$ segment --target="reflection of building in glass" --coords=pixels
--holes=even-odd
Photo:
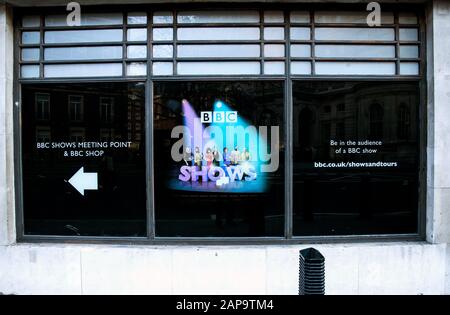
[[[31,122],[33,138],[38,142],[52,142],[117,141],[132,141],[134,149],[139,149],[142,145],[145,122],[144,96],[142,92],[142,85],[130,89],[128,85],[111,87],[107,86],[82,86],[74,84],[33,88],[32,98],[26,99],[23,106],[34,109],[26,113],[24,119]],[[34,154],[38,154],[38,149],[33,145]],[[50,103],[52,103],[52,111],[50,117]],[[57,153],[49,149],[48,153]]]
[[[101,128],[100,131],[100,141],[103,142],[108,142],[114,140],[114,129],[110,128]]]
[[[406,104],[402,103],[398,111],[398,119],[397,126],[398,134],[398,138],[402,140],[408,140],[411,132],[411,111],[410,107]]]
[[[85,128],[70,128],[70,141],[78,143],[80,142],[84,142],[85,141],[86,133]]]
[[[384,112],[383,108],[380,104],[376,103],[374,103],[370,105],[369,114],[369,138],[372,140],[381,140],[383,136],[383,124]]]
[[[416,90],[409,85],[390,85],[366,86],[362,84],[335,82],[316,85],[312,85],[302,84],[302,90],[296,91],[294,99],[294,145],[296,152],[304,160],[334,158],[334,150],[330,150],[330,140],[339,141],[356,140],[368,140],[383,141],[380,157],[391,157],[395,159],[414,157],[417,150],[416,139],[418,102]]]
[[[51,141],[51,132],[49,127],[36,127],[36,142],[39,143],[46,143]]]
[[[143,132],[146,131],[142,129],[143,123],[143,117],[145,117],[144,108],[145,99],[138,93],[131,90],[128,95],[127,104],[127,117],[128,121],[127,128],[127,134],[128,140],[139,145],[143,138]]]

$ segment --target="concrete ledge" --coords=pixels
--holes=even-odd
[[[0,292],[4,294],[276,294],[296,295],[298,291],[298,251],[309,246],[220,246],[204,247],[182,246],[144,246],[21,244],[9,246],[0,246]],[[446,254],[446,245],[435,245],[423,243],[395,243],[391,244],[340,244],[313,246],[323,253],[326,259],[326,294],[444,294],[446,287],[445,281],[447,261]]]

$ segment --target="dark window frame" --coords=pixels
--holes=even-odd
[[[15,145],[14,156],[18,164],[15,168],[16,215],[17,242],[95,243],[106,244],[146,244],[150,245],[181,244],[219,245],[290,244],[347,242],[368,242],[423,241],[425,237],[426,191],[426,105],[426,46],[426,37],[424,12],[425,8],[421,5],[382,5],[396,12],[401,11],[415,11],[419,18],[419,26],[420,75],[416,76],[325,76],[315,75],[314,63],[312,63],[312,75],[291,75],[289,63],[297,58],[290,58],[290,47],[289,30],[291,25],[288,18],[290,10],[309,10],[312,16],[314,11],[324,9],[331,11],[352,10],[354,5],[348,4],[329,5],[321,4],[309,5],[305,4],[285,5],[270,4],[252,5],[235,5],[233,9],[268,9],[283,10],[285,17],[285,38],[286,56],[284,60],[286,66],[284,75],[250,75],[240,76],[232,75],[222,76],[218,75],[210,76],[201,75],[195,76],[155,76],[151,74],[152,58],[146,58],[147,66],[147,75],[143,77],[125,77],[127,61],[134,62],[139,59],[123,59],[123,77],[44,79],[43,77],[36,79],[20,79],[21,56],[20,51],[20,16],[40,9],[41,25],[38,29],[41,33],[40,54],[40,75],[43,76],[43,13],[61,12],[61,8],[29,9],[15,9],[15,35],[14,100],[16,105],[14,109],[14,139]],[[231,81],[271,80],[284,81],[285,131],[286,146],[285,169],[285,236],[281,237],[229,238],[213,237],[199,238],[191,237],[175,238],[155,237],[155,223],[153,201],[153,137],[153,83],[163,81],[184,81],[189,80],[200,81],[204,80]],[[293,125],[292,82],[308,80],[347,81],[411,81],[420,83],[421,88],[419,116],[420,126],[420,154],[418,224],[418,233],[408,234],[302,237],[293,237],[292,180],[292,139]],[[24,236],[23,225],[22,177],[22,163],[20,122],[21,114],[21,86],[28,83],[83,82],[114,82],[145,82],[146,150],[147,169],[146,174],[148,180],[147,195],[147,237],[77,237],[55,236]],[[126,12],[146,11],[149,16],[154,11],[169,11],[196,9],[208,10],[213,9],[230,9],[227,5],[177,4],[178,5],[138,6],[130,8],[123,6],[110,6],[112,11],[122,10]],[[399,27],[396,23],[396,73],[399,73],[400,64],[398,35]],[[153,43],[151,40],[152,24],[149,18],[147,26],[147,48],[151,52]],[[174,62],[176,58],[176,36],[174,40]],[[176,14],[174,17],[174,32],[176,32]],[[94,6],[86,9],[96,11],[98,7]],[[127,29],[130,25],[122,25],[118,28]],[[314,32],[314,24],[310,22],[311,32]],[[126,38],[122,48],[126,50]],[[310,41],[314,53],[314,41]],[[142,27],[142,25],[131,25],[133,27]],[[311,59],[316,59],[313,52]],[[343,25],[333,25],[338,28]],[[101,10],[106,11],[102,5]],[[263,59],[260,66],[264,65]]]

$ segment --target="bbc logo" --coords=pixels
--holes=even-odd
[[[208,111],[206,112],[201,112],[201,123],[206,123],[204,124],[213,123],[237,123],[238,117],[237,111]]]

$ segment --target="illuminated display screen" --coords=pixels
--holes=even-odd
[[[284,190],[283,89],[282,84],[274,82],[252,82],[222,83],[200,82],[196,83],[155,83],[154,116],[155,202],[156,202],[157,234],[174,236],[186,231],[186,235],[221,235],[240,236],[273,234],[275,232],[282,234],[282,226],[276,231],[276,226],[282,224],[284,210],[283,206]],[[266,228],[270,225],[275,226],[273,230]],[[182,226],[178,226],[178,219],[182,222]],[[172,226],[177,231],[171,232]]]

